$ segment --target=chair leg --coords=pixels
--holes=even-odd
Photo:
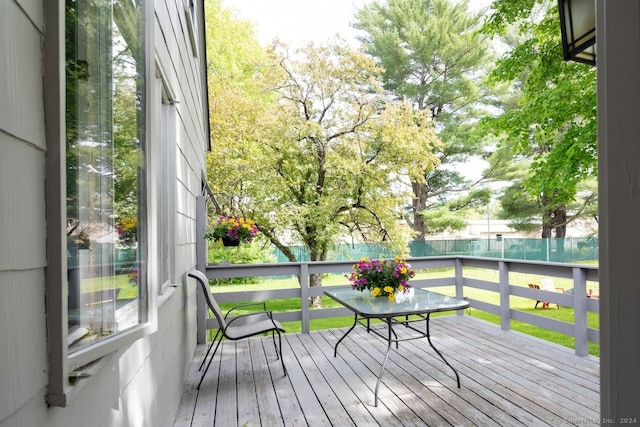
[[[271,331],[272,333],[272,338],[274,346],[276,350],[276,355],[279,359],[279,348],[275,340],[275,335],[276,331],[275,329]]]
[[[282,355],[282,342],[281,335],[280,331],[276,329],[275,331],[277,332],[279,339],[279,345],[276,349],[276,353],[280,352],[279,353],[279,358],[280,358],[284,373],[284,376],[287,376],[287,371],[284,363],[284,359]],[[274,343],[275,345],[275,341],[274,339]]]
[[[201,385],[210,366],[221,343],[222,343],[223,337],[220,337],[220,339],[217,343],[213,352],[208,362],[204,371],[201,376],[201,378],[198,384],[197,389],[199,390]],[[204,364],[204,359],[203,362]]]
[[[213,346],[216,340],[219,336],[220,335],[220,331],[218,330],[211,343],[209,346],[201,364],[198,369],[198,371],[202,370],[202,368]]]

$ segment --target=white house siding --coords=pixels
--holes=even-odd
[[[45,135],[42,40],[47,36],[44,23],[45,2],[41,0],[7,0],[0,2],[0,153],[0,385],[0,427],[83,426],[171,426],[182,393],[184,376],[196,345],[195,316],[196,288],[187,286],[185,273],[195,266],[195,198],[200,192],[208,136],[203,68],[204,55],[201,50],[194,56],[188,34],[183,2],[171,0],[150,2],[156,8],[152,16],[154,51],[148,53],[148,62],[160,62],[179,103],[169,108],[175,108],[176,179],[175,224],[175,286],[167,286],[158,300],[158,331],[103,359],[98,370],[91,378],[83,379],[66,407],[49,407],[46,402],[48,374],[45,292],[46,246],[47,238],[45,197],[47,142]],[[153,74],[148,77],[148,85],[155,85]],[[149,102],[159,104],[158,98]]]
[[[0,3],[0,105],[0,385],[0,420],[9,419],[9,424],[0,421],[1,425],[28,425],[14,422],[26,418],[18,414],[37,402],[43,407],[44,388],[47,380],[46,336],[43,277],[46,264],[45,241],[45,209],[44,202],[45,164],[44,115],[42,101],[41,35],[43,30],[42,6],[33,7],[39,2],[23,2],[5,1]]]

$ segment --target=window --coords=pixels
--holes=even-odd
[[[151,174],[158,177],[156,189],[156,200],[159,207],[157,218],[158,223],[156,235],[157,241],[158,277],[158,283],[162,284],[158,292],[162,292],[168,287],[175,283],[175,249],[176,242],[175,227],[177,167],[176,162],[176,128],[177,114],[175,105],[179,103],[160,59],[156,57],[155,108],[153,115],[156,119],[155,125],[152,130],[158,133],[151,135],[153,158],[159,160],[152,166],[156,169]]]
[[[149,93],[147,79],[149,67],[145,46],[153,26],[144,27],[144,22],[153,22],[153,9],[143,0],[48,0],[44,2],[47,35],[44,39],[44,93],[47,143],[47,262],[46,275],[47,341],[49,359],[47,403],[56,406],[66,406],[88,381],[76,381],[102,368],[101,358],[126,347],[157,329],[155,278],[150,272],[157,271],[156,257],[149,255],[148,248],[156,243],[148,231],[150,222],[154,224],[157,205],[152,203],[155,185],[149,171],[150,158],[148,125],[151,115],[147,108]]]
[[[68,283],[67,340],[69,355],[143,324],[149,320],[147,282],[147,198],[146,93],[143,0],[114,1],[108,0],[72,0],[66,2],[65,43],[66,48],[65,75],[66,113],[65,117],[67,274]]]
[[[197,57],[197,53],[198,51],[197,47],[196,20],[196,5],[195,0],[183,0],[184,7],[187,26],[191,44],[193,55]]]

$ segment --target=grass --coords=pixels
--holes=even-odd
[[[547,309],[534,309],[535,301],[528,298],[510,296],[510,308],[574,324],[574,309],[569,307],[556,308],[553,304]],[[227,284],[212,286],[212,292],[238,292],[271,289],[295,288],[299,286],[294,277],[283,279],[271,279],[255,283]],[[517,321],[511,320],[511,329],[542,339],[575,349],[575,341],[574,337]],[[353,316],[346,316],[327,319],[310,320],[310,330],[317,330],[346,327],[353,324]],[[267,308],[275,312],[300,311],[300,299],[269,299]],[[499,293],[465,287],[465,297],[499,305]],[[464,276],[498,282],[498,271],[464,268]],[[511,272],[509,280],[512,285],[526,286],[530,283],[539,283],[542,276]],[[453,270],[449,268],[417,272],[416,279],[430,278],[453,277]],[[467,314],[500,326],[499,316],[472,308],[466,310]],[[344,285],[348,283],[342,274],[323,276],[323,285]],[[588,312],[588,327],[599,329],[599,313]],[[284,322],[283,326],[289,333],[301,332],[301,322]],[[570,279],[555,278],[555,287],[566,289],[573,287]],[[321,300],[323,309],[342,306],[331,298],[323,296]],[[428,289],[448,295],[455,295],[455,290],[452,285]],[[588,342],[589,355],[599,356],[599,344]],[[588,287],[599,293],[598,282],[588,282]],[[221,304],[223,312],[240,302]]]
[[[130,281],[129,275],[125,274],[118,275],[86,279],[82,281],[82,292],[92,292],[107,289],[120,289],[117,299],[122,300],[127,300],[139,297],[138,296],[138,286]]]

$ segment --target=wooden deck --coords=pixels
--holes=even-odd
[[[217,353],[199,392],[195,389],[200,377],[198,367],[206,349],[205,344],[198,347],[186,382],[183,396],[174,426],[280,426],[284,425],[337,426],[521,426],[596,425],[599,415],[599,358],[577,357],[571,350],[515,332],[503,332],[497,326],[466,316],[453,315],[431,319],[432,341],[459,373],[462,387],[457,389],[453,372],[441,361],[425,339],[400,343],[399,351],[392,351],[379,391],[379,406],[374,408],[374,387],[384,358],[386,344],[359,326],[338,346],[338,356],[333,358],[333,346],[347,329],[335,329],[302,334],[283,335],[283,352],[289,376],[283,376],[282,366],[276,358],[270,336],[234,342],[226,340],[222,347],[222,366]]]

